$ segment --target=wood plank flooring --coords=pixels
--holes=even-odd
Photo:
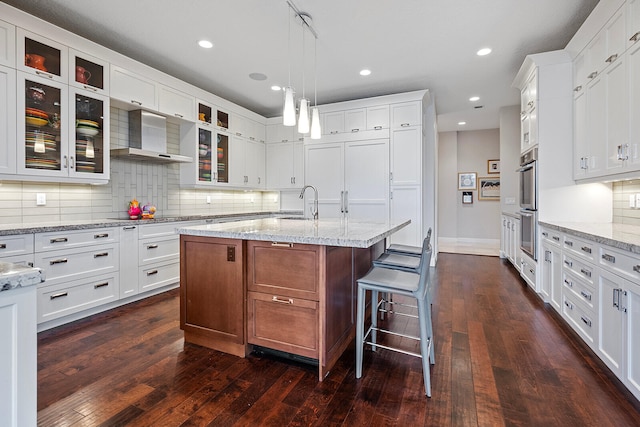
[[[432,398],[425,398],[420,360],[388,351],[366,351],[363,378],[355,380],[353,347],[349,348],[323,383],[317,381],[317,368],[265,354],[252,355],[244,359],[184,343],[179,324],[178,291],[172,291],[39,334],[38,341],[38,424],[42,426],[325,426],[342,425],[393,426],[640,426],[640,403],[618,387],[610,373],[547,306],[528,290],[512,267],[496,257],[441,254],[433,275],[436,364],[432,368]],[[396,328],[416,333],[418,325],[411,319],[391,316],[388,321]],[[402,338],[402,344],[418,347]]]

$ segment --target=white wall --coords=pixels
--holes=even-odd
[[[501,170],[500,174],[501,180],[501,210],[510,213],[515,213],[519,211],[519,174],[515,171],[519,168],[520,148],[520,106],[516,106],[504,107],[500,109],[500,152]]]
[[[498,177],[487,173],[488,160],[500,159],[500,133],[498,129],[474,131],[448,132],[439,134],[439,196],[438,201],[440,237],[444,238],[494,240],[500,240],[500,202],[492,201],[478,200],[478,191],[473,191],[473,204],[462,204],[462,191],[457,189],[458,172],[476,172],[478,178],[483,177]]]

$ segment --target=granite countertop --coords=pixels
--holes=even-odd
[[[135,220],[115,218],[110,218],[90,220],[77,220],[57,221],[38,223],[0,224],[0,236],[60,231],[77,230],[118,226],[127,225],[136,225],[182,221],[207,220],[229,220],[246,219],[249,217],[259,217],[279,215],[301,215],[300,211],[282,211],[278,212],[263,212],[209,215],[191,215],[164,217],[158,217],[153,219]]]
[[[7,291],[19,287],[24,287],[36,285],[44,281],[44,275],[40,268],[30,267],[0,261],[0,291]]]
[[[279,242],[286,243],[314,244],[332,246],[367,248],[389,236],[409,224],[410,220],[395,223],[389,222],[378,223],[370,221],[360,221],[345,219],[320,219],[316,220],[302,219],[272,218],[258,219],[178,228],[177,232],[185,235]]]
[[[540,225],[578,237],[590,240],[616,248],[628,251],[636,254],[640,254],[640,226],[612,223],[579,223],[567,222],[539,221]]]

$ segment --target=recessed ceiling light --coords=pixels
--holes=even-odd
[[[207,40],[201,40],[197,42],[200,47],[209,49],[213,47],[214,46],[213,43]]]
[[[271,90],[276,91],[280,91],[283,89],[280,86],[276,85],[272,85],[271,88]]]
[[[473,96],[469,98],[469,101],[474,102],[479,101],[480,97],[478,96]]]
[[[462,126],[467,124],[466,123],[465,121],[461,121],[457,123],[459,124],[458,125]]]
[[[371,70],[367,69],[364,69],[360,71],[360,75],[363,76],[367,76],[371,74]]]
[[[259,81],[263,81],[267,79],[267,77],[265,74],[261,73],[250,73],[249,76],[251,79]]]
[[[483,48],[478,51],[477,50],[477,55],[480,56],[484,56],[489,54],[493,51],[489,48]]]

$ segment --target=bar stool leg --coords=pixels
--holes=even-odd
[[[431,339],[429,335],[430,312],[428,308],[428,304],[427,299],[417,299],[420,334],[420,346],[422,358],[423,375],[425,387],[425,392],[428,397],[431,397],[430,368],[431,350],[432,346]]]
[[[378,300],[379,292],[376,290],[372,290],[371,303],[371,324],[372,329],[371,330],[371,343],[377,343],[377,331],[376,329],[378,325]],[[376,352],[376,346],[372,345],[372,351]]]
[[[356,378],[361,378],[362,374],[363,355],[364,343],[364,319],[365,315],[364,311],[366,292],[364,288],[358,286],[357,295],[357,316],[356,323],[357,321],[356,330]]]

